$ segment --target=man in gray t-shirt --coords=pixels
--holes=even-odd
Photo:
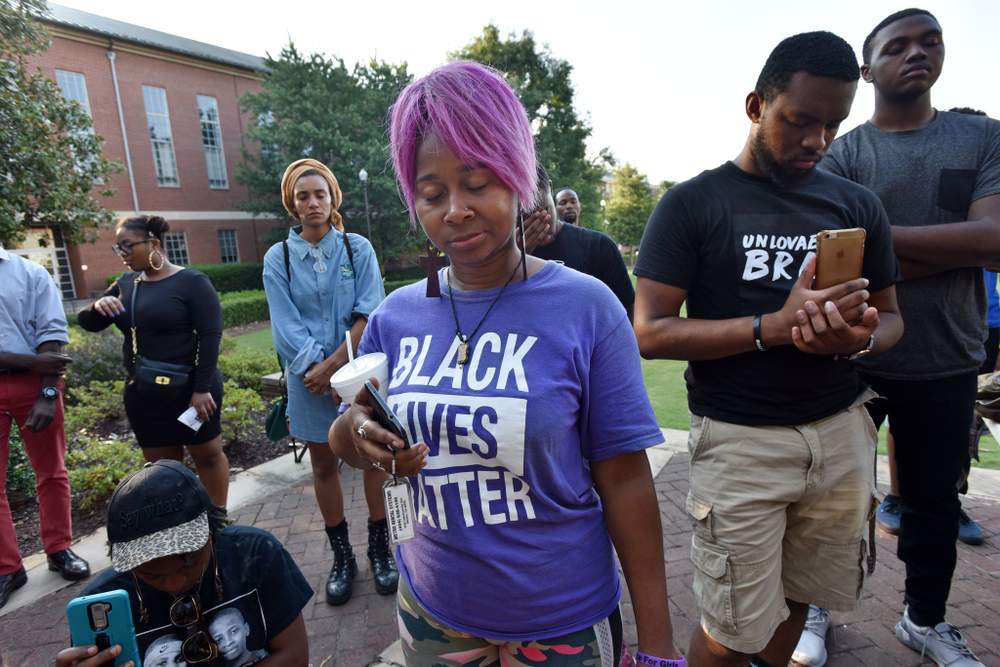
[[[1000,265],[1000,122],[983,117],[936,111],[931,105],[930,90],[941,71],[944,55],[942,31],[936,19],[925,10],[904,10],[884,19],[867,38],[863,50],[862,78],[875,86],[876,102],[873,119],[834,142],[821,167],[870,188],[880,197],[892,225],[893,245],[905,279],[896,288],[905,331],[899,343],[885,354],[859,362],[865,379],[883,397],[868,406],[877,426],[888,416],[894,439],[902,509],[898,553],[906,566],[905,611],[894,633],[901,642],[944,665],[981,666],[957,630],[943,620],[956,558],[955,544],[959,520],[958,481],[968,461],[968,437],[978,369],[983,361],[985,298],[981,267]]]

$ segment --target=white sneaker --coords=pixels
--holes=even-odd
[[[826,638],[831,622],[830,612],[826,609],[810,604],[804,629],[792,657],[792,661],[805,667],[820,667],[826,663],[827,659]]]
[[[919,626],[912,622],[906,609],[900,621],[895,627],[895,634],[898,640],[906,646],[920,653],[922,657],[926,657],[932,660],[940,667],[985,667],[969,648],[961,632],[953,625],[943,622],[933,627]]]

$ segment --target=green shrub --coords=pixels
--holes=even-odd
[[[404,281],[413,282],[426,276],[426,270],[421,266],[407,266],[391,270],[387,270],[384,276],[385,280],[393,282]]]
[[[263,290],[255,289],[257,290],[243,290],[223,293],[219,293],[220,303],[225,303],[244,299],[252,297],[257,297],[264,293]]]
[[[237,349],[237,343],[234,337],[225,335],[223,335],[221,341],[219,354],[222,355],[230,354]]]
[[[388,280],[384,282],[384,288],[387,295],[395,290],[408,285],[413,284],[417,280],[407,279],[402,280],[396,280],[390,281]]]
[[[223,324],[224,328],[243,325],[261,321],[266,321],[270,318],[266,297],[263,290],[247,292],[247,294],[232,298],[228,297],[221,302]]]
[[[105,500],[114,490],[121,479],[143,465],[144,457],[131,438],[86,436],[77,442],[77,446],[67,454],[66,461],[72,490],[83,508],[89,508]]]
[[[262,376],[280,370],[276,356],[259,350],[248,349],[246,350],[234,351],[220,356],[218,365],[224,380],[233,382],[243,389],[250,389],[258,393],[261,391],[260,380]]]
[[[25,451],[18,431],[12,425],[10,435],[8,466],[6,485],[8,495],[13,496],[32,497],[35,493],[36,478]]]
[[[234,382],[230,380],[224,383],[224,397],[221,417],[222,437],[224,445],[247,440],[253,435],[262,435],[265,405],[263,400],[257,392],[251,389],[242,388]]]
[[[203,272],[211,281],[218,292],[222,293],[252,289],[263,289],[262,264],[247,262],[240,263],[200,265],[191,267]]]
[[[85,435],[99,432],[106,423],[121,420],[126,416],[123,400],[124,380],[120,380],[91,382],[84,387],[77,387],[74,391],[74,403],[65,407],[65,430],[67,435],[78,434]]]
[[[125,374],[122,355],[122,337],[116,330],[110,329],[95,333],[85,331],[77,327],[72,327],[70,333],[71,342],[66,351],[74,361],[67,367],[66,380],[69,403],[77,400],[78,389],[99,381],[105,382],[123,378]]]
[[[208,277],[217,291],[221,293],[251,289],[263,289],[262,272],[262,264],[247,262],[240,263],[193,265],[189,267],[200,271]],[[110,276],[106,279],[108,286],[119,278],[121,273]]]

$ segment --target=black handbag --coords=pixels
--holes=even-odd
[[[180,396],[191,386],[195,366],[187,364],[179,364],[151,359],[138,354],[136,314],[136,297],[141,276],[137,275],[133,284],[130,305],[133,363],[133,381],[137,389],[142,393],[165,398]]]

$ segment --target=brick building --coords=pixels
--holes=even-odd
[[[78,101],[91,115],[96,133],[103,137],[105,157],[122,163],[124,170],[113,177],[114,196],[103,201],[120,219],[140,212],[164,216],[171,228],[166,244],[169,258],[177,264],[261,261],[270,229],[285,222],[238,211],[236,204],[249,198],[246,188],[234,181],[244,142],[243,130],[249,120],[238,106],[241,95],[258,90],[266,69],[263,59],[50,3],[50,15],[43,21],[53,37],[51,47],[35,59],[42,71],[57,82],[64,96]],[[47,248],[39,247],[39,237],[49,234],[46,230],[35,230],[19,251],[53,267],[66,298],[88,297],[105,288],[107,276],[124,269],[119,258],[112,253],[113,230],[103,229],[96,244],[66,245],[57,236]]]

